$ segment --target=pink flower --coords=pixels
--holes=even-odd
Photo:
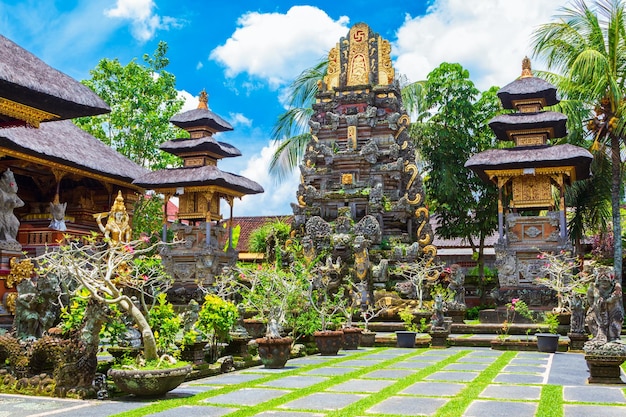
[[[513,298],[511,301],[512,306],[514,307],[516,303],[521,299],[518,298]]]
[[[131,253],[135,253],[133,252],[135,251],[133,247],[129,245],[126,245],[123,247],[124,251]]]
[[[142,277],[144,281],[148,281],[148,276],[146,275],[142,275]]]
[[[147,243],[150,241],[150,237],[146,235],[142,235],[141,238],[140,238],[142,242]]]
[[[537,255],[537,259],[544,259],[545,257],[546,256],[542,253]]]

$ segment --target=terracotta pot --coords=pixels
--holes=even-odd
[[[358,349],[360,343],[362,332],[362,328],[351,327],[342,329],[343,333],[343,349],[350,350],[354,350]]]
[[[314,333],[314,338],[318,349],[323,356],[328,356],[337,355],[338,351],[342,348],[343,344],[343,331],[319,331]]]
[[[109,369],[108,375],[114,382],[118,389],[124,392],[138,396],[161,396],[174,389],[180,385],[193,368],[190,364],[182,367],[166,369],[150,370]]]
[[[291,337],[277,338],[270,338],[265,337],[261,338],[257,338],[256,342],[258,346],[259,357],[266,368],[275,369],[283,368],[290,357],[291,347],[293,341]]]
[[[252,339],[253,338],[260,338],[265,336],[266,330],[266,323],[263,321],[255,319],[244,319],[244,327]]]

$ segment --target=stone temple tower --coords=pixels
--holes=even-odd
[[[416,165],[415,149],[407,129],[411,120],[403,107],[400,89],[390,57],[390,44],[364,23],[358,23],[330,50],[327,75],[320,81],[310,124],[312,139],[307,146],[301,167],[301,183],[297,192],[297,203],[292,204],[295,217],[294,227],[303,238],[304,247],[317,252],[326,251],[354,268],[356,281],[362,281],[369,273],[370,257],[375,261],[436,256],[436,248],[432,245],[433,235],[429,222],[429,212],[425,205],[422,181]],[[383,282],[386,278],[376,271],[373,278],[374,282]]]

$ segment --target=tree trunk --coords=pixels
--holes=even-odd
[[[485,282],[484,265],[485,262],[484,257],[484,252],[485,236],[481,233],[480,237],[477,262],[479,277],[479,284],[481,289],[480,294],[480,304],[484,306],[486,302],[485,285],[484,280]]]
[[[612,215],[614,242],[614,267],[615,277],[621,285],[622,282],[622,250],[621,227],[620,202],[621,190],[621,165],[620,144],[619,137],[613,134],[610,135],[611,143],[612,169]]]
[[[152,360],[157,360],[158,356],[155,337],[145,317],[142,313],[140,309],[135,306],[130,299],[122,299],[119,304],[124,309],[132,316],[142,335],[142,338],[144,350],[144,356],[147,361]]]

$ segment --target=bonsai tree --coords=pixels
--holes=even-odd
[[[365,309],[360,311],[361,317],[363,321],[364,325],[364,332],[369,332],[369,323],[374,319],[387,311],[387,306],[386,306],[379,302],[375,303],[368,303]]]
[[[217,359],[220,342],[228,342],[230,339],[229,331],[237,321],[238,315],[238,310],[234,303],[223,299],[218,296],[211,294],[206,295],[198,314],[198,318],[195,325],[201,334],[209,335],[210,340],[211,358]]]
[[[62,280],[65,289],[75,295],[84,289],[88,297],[103,305],[115,305],[123,312],[129,315],[133,320],[141,334],[145,360],[155,360],[159,358],[156,339],[147,317],[148,313],[140,301],[136,302],[129,294],[131,290],[142,295],[141,299],[146,300],[154,296],[153,290],[164,286],[172,280],[161,269],[146,267],[145,263],[140,268],[138,260],[152,255],[157,247],[164,243],[148,244],[146,238],[123,243],[112,243],[107,239],[103,242],[97,242],[95,233],[80,240],[66,236],[64,244],[58,248],[50,248],[42,255],[36,258],[39,276],[54,274]]]
[[[233,270],[239,275],[240,285],[239,293],[242,297],[242,302],[246,307],[254,310],[257,317],[267,323],[265,338],[280,338],[285,325],[293,325],[295,315],[302,307],[305,291],[304,268],[299,264],[294,262],[286,269],[281,268],[274,264],[253,265],[249,266],[240,265]]]
[[[423,310],[423,299],[425,287],[428,282],[437,278],[442,270],[442,266],[433,262],[434,260],[424,257],[414,262],[402,263],[392,269],[392,273],[406,280],[404,283],[399,283],[396,287],[408,286],[410,291],[400,291],[408,293],[409,297],[417,299],[418,303],[417,310]]]
[[[554,310],[555,314],[569,311],[569,305],[572,303],[574,295],[578,293],[585,293],[585,289],[589,283],[593,281],[593,275],[578,271],[578,260],[569,253],[570,252],[562,251],[558,254],[543,252],[537,258],[544,260],[543,269],[545,276],[540,278],[535,279],[535,283],[542,285],[556,292],[557,300],[557,305]]]
[[[320,331],[324,332],[329,330],[329,325],[335,321],[349,302],[345,294],[346,288],[340,284],[339,279],[341,267],[340,258],[338,258],[336,263],[333,263],[330,255],[324,264],[319,264],[314,266],[308,282],[308,297],[310,308],[317,313],[319,319]]]

